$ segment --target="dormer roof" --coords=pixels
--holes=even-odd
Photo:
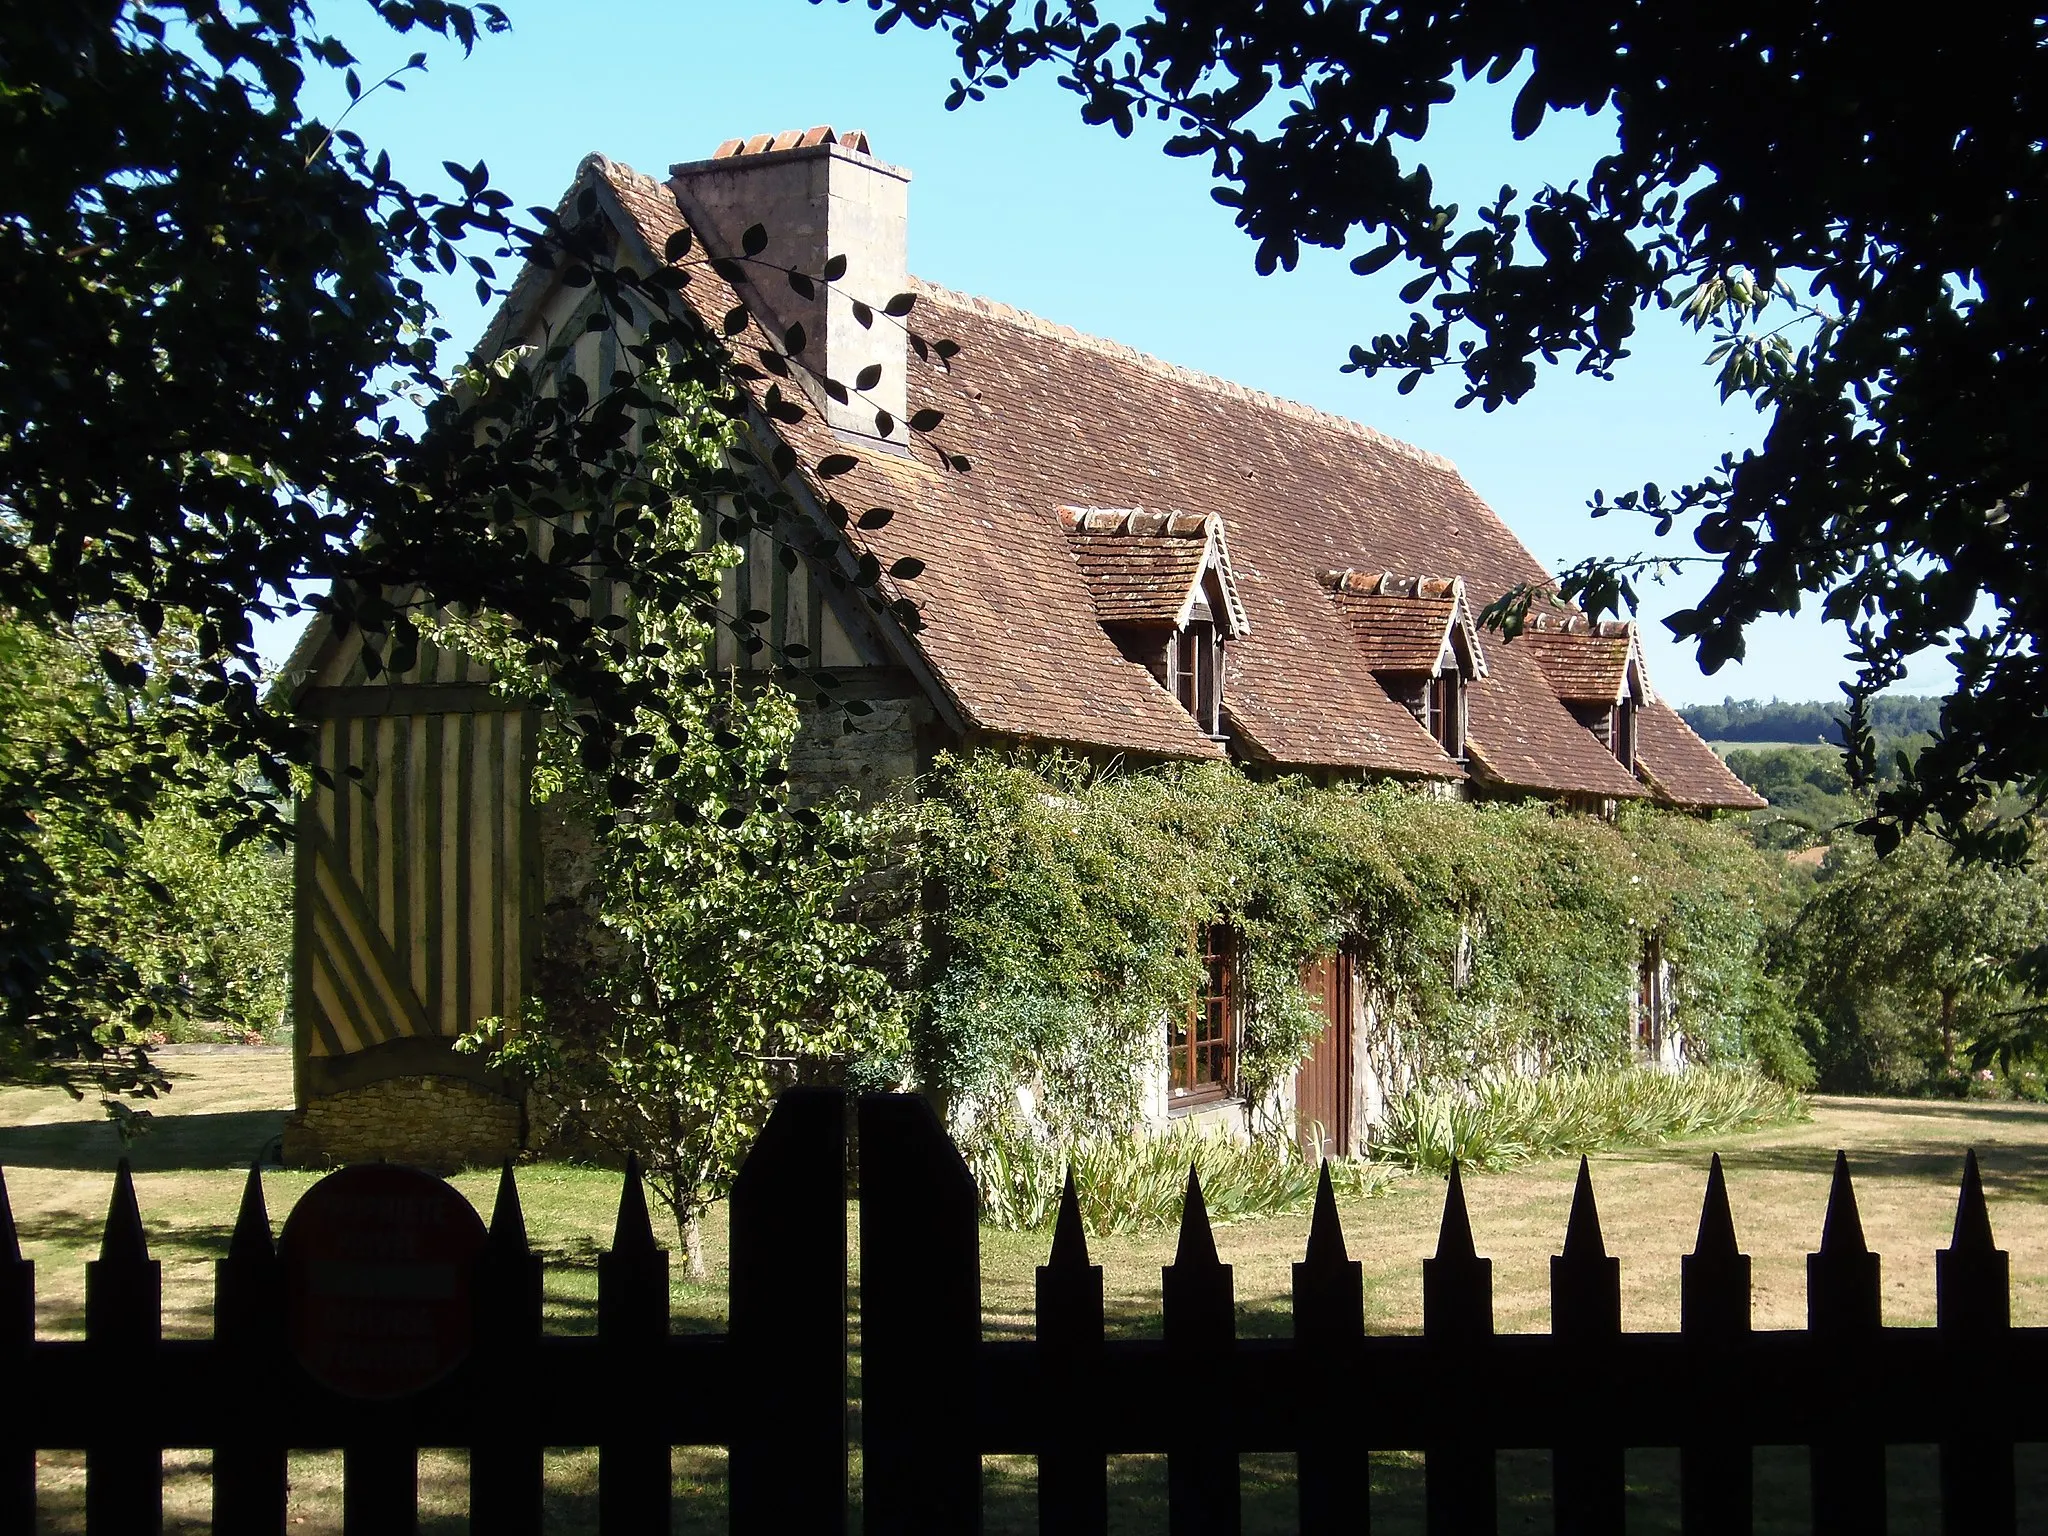
[[[1113,508],[1060,506],[1058,519],[1102,624],[1186,626],[1212,581],[1223,611],[1211,615],[1228,637],[1242,637],[1250,628],[1230,565],[1221,517],[1211,515]]]
[[[1633,622],[1609,620],[1594,622],[1578,612],[1530,612],[1520,634],[1513,643],[1526,646],[1559,697],[1569,703],[1613,706],[1632,696],[1639,705],[1654,702],[1639,636]]]
[[[1407,576],[1391,571],[1364,571],[1348,568],[1324,571],[1322,579],[1341,615],[1368,670],[1377,675],[1440,675],[1448,664],[1475,678],[1487,675],[1486,663],[1460,577]]]

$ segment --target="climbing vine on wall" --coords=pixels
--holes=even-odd
[[[1708,1060],[1750,1059],[1797,1081],[1804,1071],[1781,990],[1763,971],[1763,943],[1782,917],[1777,864],[1733,827],[1632,807],[1610,822],[1537,804],[1464,803],[1398,785],[1320,786],[1301,778],[1255,779],[1232,766],[1204,765],[1118,773],[1057,756],[1028,761],[985,755],[942,760],[923,788],[927,888],[944,893],[933,936],[938,979],[919,1003],[913,1035],[920,1077],[993,1113],[1005,1113],[1016,1084],[1036,1084],[1040,1111],[1058,1134],[1113,1132],[1129,1124],[1142,1087],[1134,1064],[1156,1057],[1165,1019],[1185,1006],[1198,980],[1191,939],[1202,924],[1225,919],[1238,931],[1245,1010],[1238,1081],[1254,1104],[1310,1050],[1323,1019],[1298,982],[1303,962],[1346,945],[1356,955],[1361,981],[1425,1078],[1450,1079],[1500,1065],[1599,1066],[1627,1057],[1631,998],[1646,935],[1657,933],[1678,972],[1680,1020],[1692,1050]]]

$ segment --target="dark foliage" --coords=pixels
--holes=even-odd
[[[784,485],[795,460],[773,444],[768,418],[801,419],[800,389],[756,406],[754,380],[681,300],[694,272],[707,265],[743,283],[773,270],[745,255],[673,249],[642,273],[619,251],[594,188],[563,210],[514,212],[483,166],[448,165],[448,196],[411,190],[347,128],[306,118],[298,102],[309,69],[338,71],[352,100],[364,92],[351,56],[299,0],[53,0],[0,13],[0,614],[34,628],[113,619],[149,641],[172,622],[191,625],[189,665],[151,670],[148,643],[102,651],[111,708],[87,737],[65,734],[0,778],[0,1013],[24,1054],[46,1060],[105,1052],[96,1028],[127,1010],[134,987],[106,958],[82,951],[38,830],[48,805],[98,806],[110,823],[144,821],[166,782],[210,793],[227,842],[290,834],[284,796],[309,740],[262,701],[252,621],[307,605],[364,634],[371,671],[412,663],[420,615],[491,611],[521,652],[583,706],[564,723],[580,737],[583,762],[623,803],[647,794],[644,777],[625,771],[649,750],[637,712],[662,708],[672,677],[620,669],[625,642],[581,603],[596,582],[624,582],[636,603],[716,618],[687,550],[648,555],[650,530],[676,502],[725,508],[722,538],[756,526],[821,558],[830,576],[914,625],[908,571],[859,568],[843,546],[844,510],[806,520]],[[465,270],[485,297],[531,259],[600,295],[599,322],[621,331],[620,370],[596,389],[539,390],[526,366],[438,372],[439,330],[420,279]],[[632,432],[650,414],[679,408],[638,388],[641,370],[661,359],[693,402],[742,427],[739,448],[689,486],[653,486],[642,471]],[[374,0],[385,24],[472,43],[505,24],[495,6]],[[791,357],[782,371],[842,395]],[[424,54],[380,84],[399,90]],[[835,277],[782,272],[792,286]],[[561,345],[529,361],[551,369]]]
[[[1953,650],[1960,672],[1939,739],[1879,801],[1881,844],[1926,821],[1973,850],[2019,856],[2025,829],[1970,814],[2001,785],[2023,785],[2029,813],[2048,798],[2048,650],[2043,641],[2043,407],[2048,379],[2039,297],[2044,288],[2042,30],[2034,7],[2002,2],[1944,12],[1935,25],[1902,28],[1881,9],[1840,3],[1714,9],[1663,1],[1532,7],[1501,0],[1413,5],[1384,0],[1162,0],[1126,29],[1083,0],[1019,7],[1010,0],[868,0],[883,31],[901,21],[949,31],[962,62],[948,105],[980,98],[1043,63],[1082,99],[1083,118],[1127,134],[1148,116],[1171,126],[1169,154],[1206,157],[1264,272],[1293,265],[1304,245],[1355,249],[1359,274],[1402,264],[1408,327],[1352,346],[1349,368],[1400,373],[1403,390],[1441,369],[1461,376],[1461,401],[1490,409],[1522,398],[1548,363],[1609,377],[1647,310],[1676,308],[1712,338],[1723,396],[1744,395],[1770,418],[1765,444],[1672,490],[1650,485],[1592,505],[1646,515],[1660,535],[1684,523],[1719,577],[1699,605],[1668,620],[1710,671],[1743,654],[1745,625],[1815,598],[1850,629],[1862,668],[1850,707],[1852,758],[1867,771],[1872,750],[1860,705],[1925,650]],[[1618,142],[1577,179],[1467,211],[1443,202],[1409,146],[1462,86],[1522,73],[1511,128],[1526,139],[1550,111],[1611,112]],[[1598,610],[1635,601],[1633,579],[1647,562],[1588,561],[1563,576],[1564,592]]]

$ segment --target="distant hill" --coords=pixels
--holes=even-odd
[[[1839,702],[1801,702],[1738,700],[1730,698],[1722,703],[1679,707],[1678,713],[1705,740],[1780,744],[1807,743],[1841,745],[1844,708]],[[1939,725],[1940,698],[1910,695],[1881,697],[1871,705],[1871,724],[1880,741],[1933,733]]]

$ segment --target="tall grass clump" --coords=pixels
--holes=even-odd
[[[1001,1230],[1042,1230],[1053,1225],[1068,1167],[1074,1171],[1082,1216],[1090,1232],[1101,1237],[1169,1228],[1180,1219],[1189,1166],[1197,1169],[1208,1213],[1217,1222],[1303,1210],[1314,1201],[1320,1160],[1277,1138],[1235,1139],[1182,1126],[1160,1133],[1081,1139],[1062,1143],[1005,1128],[973,1137],[964,1150],[980,1193],[985,1221]],[[1337,1193],[1354,1196],[1372,1195],[1391,1181],[1393,1173],[1358,1160],[1335,1159],[1330,1164]]]
[[[1446,1171],[1454,1160],[1471,1169],[1495,1171],[1538,1158],[1711,1134],[1724,1134],[1809,1116],[1805,1101],[1796,1091],[1753,1071],[1733,1068],[1697,1067],[1678,1073],[1623,1069],[1529,1077],[1497,1075],[1468,1086],[1412,1090],[1391,1102],[1373,1138],[1373,1156],[1428,1171]]]

